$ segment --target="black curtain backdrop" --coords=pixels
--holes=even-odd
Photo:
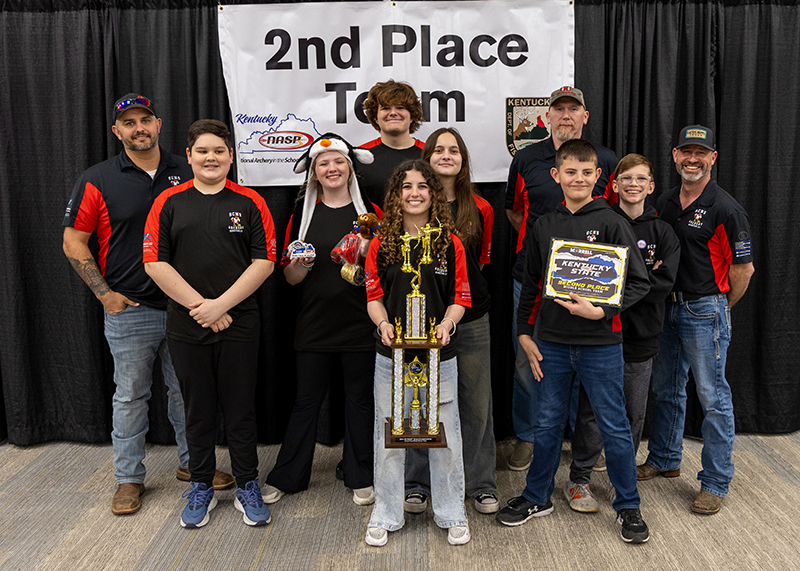
[[[140,91],[154,98],[163,122],[162,146],[182,154],[188,127],[195,119],[209,117],[231,122],[217,42],[217,3],[211,0],[127,1],[8,0],[0,4],[0,358],[0,438],[21,446],[54,439],[101,443],[110,439],[113,365],[102,332],[102,308],[65,259],[61,249],[63,212],[74,181],[83,169],[119,152],[121,146],[110,131],[110,103],[125,92]],[[727,368],[734,395],[737,431],[779,433],[800,430],[800,398],[796,279],[800,249],[793,230],[800,222],[800,200],[789,185],[800,178],[798,129],[800,13],[796,2],[577,2],[576,7],[576,85],[584,90],[591,115],[586,136],[615,150],[620,157],[629,152],[643,152],[656,165],[657,193],[678,184],[670,153],[678,129],[689,123],[700,122],[716,129],[720,154],[714,176],[748,211],[753,231],[756,272],[747,294],[733,310],[734,335]],[[282,439],[294,397],[293,293],[278,270],[258,292],[262,321],[258,396],[260,441],[274,444]],[[495,209],[493,262],[486,268],[492,295],[492,372],[497,437],[511,435],[510,407],[513,359],[510,342],[513,235],[504,213],[504,184],[484,184],[480,190]],[[282,240],[297,187],[257,187],[267,202]],[[151,398],[150,442],[175,442],[166,416],[165,389],[158,378]],[[333,388],[320,425],[319,441],[331,444],[341,438],[341,390]],[[702,413],[691,395],[686,432],[698,435]],[[374,81],[387,79],[378,69]],[[365,129],[363,140],[375,137]]]

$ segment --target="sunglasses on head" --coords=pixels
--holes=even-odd
[[[133,105],[143,105],[149,108],[152,104],[151,101],[146,98],[142,96],[137,96],[136,98],[130,99],[126,99],[117,103],[116,107],[117,111],[121,112]]]

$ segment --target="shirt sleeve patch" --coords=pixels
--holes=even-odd
[[[748,238],[748,240],[739,241],[735,242],[735,257],[739,258],[742,257],[746,257],[751,255],[751,242]]]

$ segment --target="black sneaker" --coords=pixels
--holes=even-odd
[[[337,465],[335,469],[335,476],[337,480],[341,480],[342,481],[344,480],[343,461],[340,461]]]
[[[624,541],[630,543],[643,543],[648,541],[649,537],[649,532],[647,524],[643,521],[639,508],[632,509],[622,509],[617,512],[617,523],[621,524],[621,536]]]
[[[497,513],[496,520],[503,525],[512,526],[518,526],[523,524],[533,517],[542,517],[550,514],[553,510],[553,504],[549,499],[545,504],[541,505],[534,504],[522,496],[511,498],[507,503],[508,505]]]

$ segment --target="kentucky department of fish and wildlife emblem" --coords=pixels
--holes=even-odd
[[[549,97],[506,97],[506,145],[510,155],[514,157],[515,153],[528,145],[543,140],[549,136],[549,130],[545,121],[546,113],[549,108]]]

